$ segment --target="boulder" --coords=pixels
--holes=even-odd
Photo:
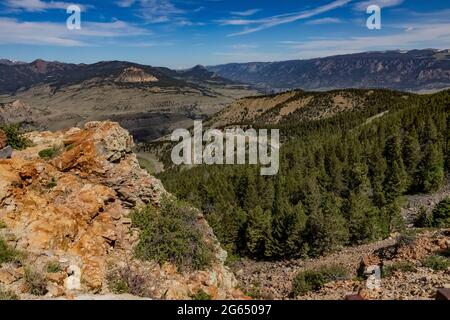
[[[5,148],[0,149],[0,159],[8,159],[12,157],[12,154],[13,150],[10,146],[6,146]]]

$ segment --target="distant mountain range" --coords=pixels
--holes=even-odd
[[[427,50],[373,52],[335,56],[306,60],[297,60],[277,62],[235,63],[206,67],[211,71],[225,78],[232,80],[250,84],[267,90],[280,91],[297,88],[307,90],[323,90],[347,88],[385,88],[409,91],[418,91],[437,90],[450,87],[450,50],[425,49]]]
[[[188,70],[174,70],[162,67],[155,67],[122,61],[104,61],[92,64],[73,64],[38,60],[28,63],[0,59],[0,93],[12,94],[19,90],[25,90],[37,85],[47,84],[55,89],[88,81],[111,82],[148,87],[188,87],[199,88],[197,86],[247,84],[267,92],[276,92],[296,89],[324,91],[333,89],[354,88],[385,88],[406,91],[433,91],[450,87],[450,50],[424,49],[426,50],[370,52],[304,60],[273,62],[236,63],[205,67],[198,65]],[[134,75],[123,74],[127,68],[129,74],[133,70]],[[151,81],[138,81],[138,79],[154,79]],[[132,79],[131,83],[119,80]]]
[[[74,64],[58,62],[50,62],[39,59],[29,63],[18,62],[0,59],[0,93],[15,94],[18,90],[22,91],[38,85],[48,85],[53,89],[89,82],[121,84],[125,86],[156,87],[198,88],[210,85],[233,85],[233,81],[223,78],[201,66],[197,66],[191,69],[177,71],[166,68],[143,65],[122,61],[104,61],[92,64]]]

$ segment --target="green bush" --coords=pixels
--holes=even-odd
[[[19,300],[19,297],[13,292],[9,290],[4,290],[4,289],[0,287],[0,301],[9,300]]]
[[[436,205],[432,212],[432,224],[434,227],[438,227],[443,228],[450,227],[450,197],[446,197],[448,198],[443,199],[440,203]]]
[[[398,262],[391,265],[383,266],[382,271],[382,276],[383,278],[387,278],[393,275],[395,271],[404,272],[415,272],[416,268],[413,263],[412,263],[408,261],[401,261],[403,262]]]
[[[212,299],[211,296],[202,290],[201,289],[198,291],[193,295],[191,297],[192,300],[210,300]]]
[[[9,247],[6,242],[2,239],[0,239],[0,264],[8,262],[13,262],[17,261],[20,257],[20,252],[14,249]]]
[[[46,188],[48,189],[52,189],[56,187],[57,186],[57,182],[56,178],[52,177],[50,181],[47,183]]]
[[[326,283],[334,281],[348,278],[349,275],[347,270],[343,267],[338,265],[331,265],[333,266],[323,267],[317,270],[309,270],[303,271],[298,273],[294,279],[292,286],[291,296],[295,297],[299,295],[303,295],[310,291],[316,291],[321,289]]]
[[[202,227],[197,220],[197,211],[193,209],[186,203],[182,202],[167,197],[162,200],[161,207],[159,210],[150,205],[141,210],[136,210],[132,215],[133,226],[139,228],[141,231],[139,243],[135,249],[137,257],[144,260],[155,260],[160,263],[169,262],[175,264],[181,269],[191,269],[198,270],[209,266],[213,258],[213,248],[211,244],[207,244],[204,240]]]
[[[37,271],[30,268],[25,268],[25,277],[24,277],[27,290],[30,294],[38,296],[42,296],[46,294],[47,292],[47,282],[45,278],[42,274]]]
[[[436,271],[443,271],[447,270],[450,266],[450,259],[446,257],[438,255],[434,255],[429,257],[422,261],[423,265]]]
[[[415,220],[414,221],[414,226],[417,228],[425,228],[432,227],[432,219],[431,215],[427,212],[426,208],[422,207],[419,212]]]
[[[18,124],[11,124],[7,125],[0,125],[0,130],[4,131],[5,135],[6,134],[8,146],[9,144],[13,149],[20,150],[24,149],[30,146],[31,146],[31,141],[22,136],[24,135],[23,134],[20,129],[20,125]]]
[[[59,262],[57,261],[52,261],[47,264],[46,269],[47,273],[57,273],[63,270]]]
[[[61,150],[58,148],[54,146],[54,147],[42,150],[41,150],[38,154],[40,158],[48,160],[48,159],[52,159],[57,156],[60,152]]]

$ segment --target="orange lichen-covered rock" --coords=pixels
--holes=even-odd
[[[48,261],[56,261],[61,264],[61,273],[47,276],[49,297],[61,296],[64,284],[66,298],[80,292],[100,293],[108,290],[107,281],[110,262],[114,264],[132,264],[143,274],[142,279],[152,283],[147,284],[158,298],[189,298],[193,288],[200,288],[218,298],[230,298],[239,295],[235,289],[236,283],[233,275],[224,265],[224,252],[217,243],[217,261],[208,270],[195,272],[191,275],[181,274],[174,266],[168,265],[161,267],[134,259],[133,248],[138,240],[138,231],[131,226],[129,214],[134,207],[149,203],[157,205],[163,195],[167,193],[159,181],[140,168],[137,158],[132,152],[133,140],[127,131],[114,122],[90,122],[84,128],[58,132],[33,132],[26,135],[33,145],[24,150],[14,152],[12,159],[0,160],[0,219],[6,226],[11,243],[34,259],[34,265],[44,270]],[[205,240],[217,242],[205,219],[199,215],[198,223],[204,225]],[[53,147],[56,151],[53,159],[42,159],[38,152]],[[9,283],[13,279],[4,273],[2,280]],[[21,281],[17,281],[19,289]]]

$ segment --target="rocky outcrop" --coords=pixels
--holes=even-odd
[[[135,67],[128,67],[117,77],[115,81],[117,82],[126,83],[141,83],[156,82],[160,80],[154,76],[147,73],[143,70]]]
[[[0,104],[0,124],[7,123],[29,123],[33,122],[34,111],[32,109],[29,105],[20,100],[15,101],[10,103]]]
[[[47,296],[52,297],[64,295],[70,298],[82,293],[108,293],[107,278],[112,266],[130,268],[144,280],[142,285],[152,289],[145,292],[153,298],[187,298],[200,289],[211,294],[215,298],[227,298],[238,297],[242,294],[234,288],[236,279],[223,265],[226,256],[202,216],[197,222],[205,226],[205,238],[216,243],[216,262],[207,270],[180,274],[174,266],[139,261],[134,258],[132,251],[138,240],[139,231],[131,226],[130,212],[133,208],[149,204],[157,205],[166,192],[159,181],[140,168],[136,157],[132,152],[133,141],[130,135],[115,122],[90,122],[82,129],[75,128],[64,132],[34,132],[26,135],[34,145],[24,150],[14,152],[12,159],[0,160],[0,221],[7,227],[0,230],[0,235],[13,247],[27,253],[27,260],[34,268],[45,271],[45,266],[54,260],[63,267],[59,272],[46,274],[47,283]],[[7,264],[0,268],[4,274],[0,281],[20,294],[24,292],[23,266]],[[37,153],[46,149],[52,149],[55,155],[51,160],[41,159]]]

